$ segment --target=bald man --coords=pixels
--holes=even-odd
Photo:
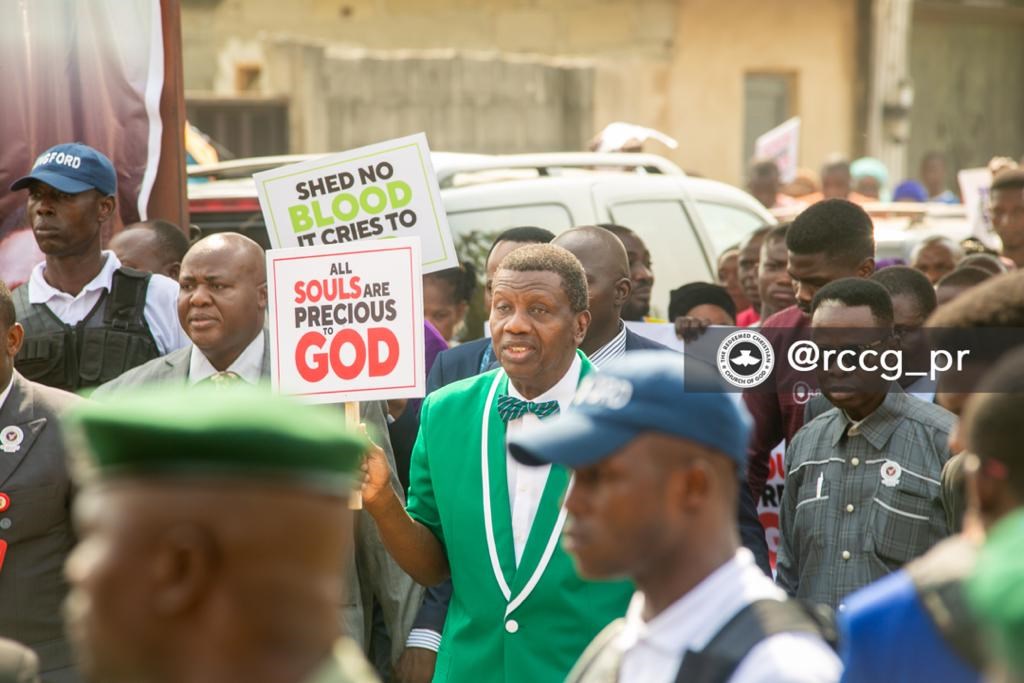
[[[628,351],[641,350],[669,350],[665,346],[649,340],[626,328],[621,316],[623,307],[630,298],[632,287],[628,255],[622,242],[613,232],[598,226],[582,226],[567,231],[555,238],[552,243],[571,252],[582,263],[587,279],[591,322],[580,348],[592,363],[599,367]]]
[[[182,260],[189,248],[189,241],[184,231],[175,224],[162,220],[151,220],[128,225],[110,240],[109,249],[115,253],[123,265],[140,271],[164,275],[173,280],[178,280]]]
[[[236,233],[221,233],[199,240],[186,254],[181,267],[178,307],[180,322],[193,345],[147,363],[98,388],[92,396],[102,400],[133,386],[170,383],[195,385],[207,382],[245,382],[251,384],[269,381],[270,366],[268,333],[264,329],[267,295],[264,251],[255,241]],[[369,649],[373,603],[380,604],[391,640],[389,652],[380,653],[380,659],[398,660],[423,592],[392,560],[380,543],[379,532],[369,515],[357,515],[358,536],[345,593],[348,600],[341,610],[347,632]],[[360,418],[376,443],[381,444],[393,468],[394,458],[382,401],[360,403]]]
[[[101,398],[111,392],[130,386],[166,381],[185,380],[191,385],[212,378],[241,379],[253,385],[269,374],[269,345],[263,329],[267,304],[265,260],[262,248],[255,241],[236,233],[220,233],[198,241],[188,252],[182,262],[179,283],[178,312],[180,323],[193,345],[138,367],[99,388],[93,396]]]

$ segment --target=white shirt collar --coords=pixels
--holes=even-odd
[[[13,387],[14,379],[17,374],[16,370],[12,375],[12,377],[10,381],[2,392],[0,392],[0,411],[3,408],[10,394]]]
[[[740,547],[732,559],[721,566],[649,622],[642,619],[646,600],[641,592],[635,594],[627,611],[625,627],[618,642],[626,651],[639,643],[666,653],[680,653],[689,650],[701,651],[720,629],[740,610],[755,601],[763,599],[784,599],[785,594],[766,577],[757,566],[749,550]]]
[[[44,304],[56,298],[62,298],[69,301],[81,298],[90,292],[101,290],[109,290],[112,285],[114,271],[121,267],[121,263],[116,255],[112,251],[106,250],[101,253],[105,259],[100,271],[92,280],[87,283],[77,295],[72,295],[52,287],[45,279],[44,274],[46,265],[45,261],[38,263],[33,269],[30,276],[28,285],[29,301],[33,304]]]
[[[261,379],[261,375],[265,345],[264,336],[262,330],[256,337],[226,370],[237,374],[245,381],[251,384],[258,384]],[[193,345],[191,350],[189,367],[188,384],[193,385],[210,377],[218,372],[199,348]]]
[[[579,354],[574,354],[574,359],[568,370],[556,384],[544,393],[532,399],[527,399],[518,392],[510,380],[508,384],[508,394],[521,400],[529,400],[538,403],[554,400],[558,402],[561,411],[565,411],[574,398],[582,369],[582,364]]]

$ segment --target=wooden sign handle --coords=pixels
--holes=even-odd
[[[360,431],[360,424],[359,403],[351,401],[344,403],[345,418],[346,426],[350,429],[357,432]],[[354,510],[362,510],[362,499],[360,490],[357,488],[351,492],[349,500],[349,509]]]

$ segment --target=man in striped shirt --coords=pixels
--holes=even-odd
[[[791,595],[839,608],[848,594],[903,566],[949,534],[940,481],[942,468],[950,456],[948,441],[956,418],[944,408],[906,395],[897,383],[882,378],[883,353],[898,349],[893,333],[893,306],[887,290],[877,283],[856,277],[830,282],[817,293],[811,305],[812,336],[823,358],[830,352],[844,354],[846,368],[840,367],[834,354],[828,368],[818,365],[818,379],[823,393],[834,407],[800,428],[788,449],[786,481],[780,513],[780,542],[777,565],[779,585]]]

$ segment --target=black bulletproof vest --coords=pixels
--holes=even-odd
[[[84,319],[75,325],[66,325],[44,304],[30,304],[27,283],[12,292],[17,319],[25,329],[25,340],[15,360],[15,368],[27,379],[57,388],[72,391],[96,386],[113,379],[128,370],[161,355],[144,317],[146,295],[151,275],[123,267],[114,272],[110,291],[104,291],[99,301]]]

